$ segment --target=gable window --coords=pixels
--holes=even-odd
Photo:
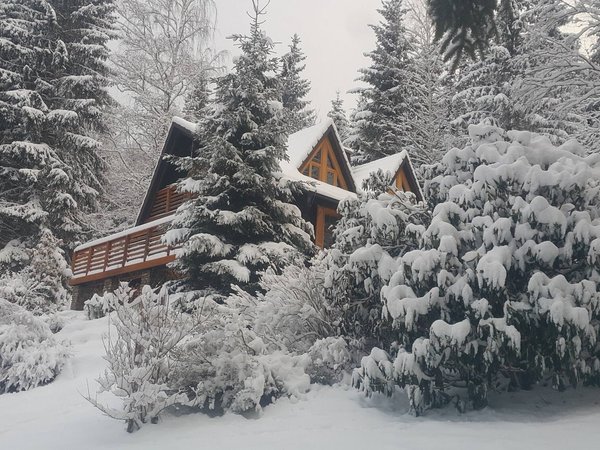
[[[321,206],[317,206],[317,214],[315,228],[315,244],[321,248],[329,248],[333,243],[333,229],[340,216],[335,209]]]
[[[332,147],[328,139],[324,139],[307,159],[301,168],[301,172],[305,175],[315,179],[344,189],[348,189],[347,184],[344,179],[338,162]]]

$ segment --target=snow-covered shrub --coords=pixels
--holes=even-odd
[[[350,371],[353,358],[344,337],[332,337],[323,338],[316,341],[307,352],[308,360],[307,372],[310,377],[311,382],[330,385],[334,383],[342,380],[344,374]]]
[[[157,294],[148,286],[144,286],[140,295],[136,296],[134,291],[124,283],[114,292],[112,307],[111,323],[114,327],[114,333],[110,331],[104,342],[108,369],[98,380],[100,387],[99,392],[110,392],[122,398],[123,404],[121,410],[101,404],[97,399],[88,396],[89,401],[109,416],[126,422],[128,433],[138,429],[149,420],[155,423],[163,410],[173,405],[187,402],[187,396],[172,389],[169,385],[173,352],[176,347],[193,329],[195,325],[193,318],[182,313],[171,306],[169,296],[164,288]]]
[[[278,350],[300,354],[307,352],[316,340],[337,335],[340,318],[340,311],[332,306],[324,294],[322,265],[317,263],[308,268],[302,263],[288,265],[280,275],[270,270],[263,274],[260,284],[263,294],[259,292],[253,296],[240,289],[227,300],[228,305],[237,308],[251,326],[253,331],[267,346],[270,352]]]
[[[309,390],[310,378],[305,372],[307,357],[300,355],[294,355],[281,351],[269,351],[267,346],[252,328],[250,318],[241,308],[226,304],[216,304],[207,299],[208,304],[204,308],[207,319],[185,343],[179,347],[176,353],[177,362],[174,368],[174,386],[187,392],[191,400],[189,404],[208,412],[217,413],[228,411],[243,413],[260,411],[263,406],[282,396],[298,396]]]
[[[30,312],[18,305],[0,298],[0,393],[15,392],[29,389],[51,382],[61,370],[68,355],[67,347],[55,339],[49,326],[42,318],[35,316]]]
[[[396,256],[419,247],[414,237],[421,232],[429,217],[427,211],[420,205],[415,204],[413,194],[389,190],[390,178],[381,173],[373,174],[365,184],[366,188],[373,189],[360,194],[357,199],[349,198],[340,202],[338,208],[341,218],[336,225],[334,246],[326,253],[323,262],[325,273],[324,282],[326,299],[343,313],[340,328],[340,333],[357,342],[360,347],[370,348],[376,345],[387,347],[392,342],[390,325],[382,320],[382,305],[379,294],[382,286],[388,281],[397,268]]]
[[[113,310],[113,306],[118,300],[113,292],[106,292],[102,295],[94,294],[91,298],[84,303],[84,309],[86,316],[89,320],[92,320],[104,317]]]
[[[354,384],[368,393],[375,391],[390,392],[393,384],[406,388],[414,411],[418,413],[445,400],[449,387],[465,387],[472,407],[483,407],[487,402],[487,391],[505,379],[511,388],[528,387],[541,380],[551,378],[555,386],[561,389],[567,384],[600,382],[600,363],[597,341],[600,313],[600,154],[584,157],[584,149],[572,140],[556,148],[546,138],[526,132],[508,131],[483,124],[469,127],[470,145],[450,150],[440,163],[426,168],[426,195],[434,208],[431,222],[427,228],[415,229],[413,250],[403,252],[390,263],[386,257],[372,264],[392,268],[381,291],[385,317],[392,325],[399,345],[389,353],[375,348],[353,375]]]
[[[54,311],[68,304],[70,300],[70,295],[67,284],[67,280],[70,275],[70,269],[64,257],[64,253],[60,248],[60,241],[47,229],[43,229],[40,234],[39,241],[35,247],[29,249],[16,241],[12,241],[2,251],[1,257],[5,267],[11,266],[12,270],[6,270],[0,277],[0,297],[22,306],[38,315]]]

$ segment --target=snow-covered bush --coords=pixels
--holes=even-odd
[[[84,309],[86,316],[89,320],[92,320],[104,317],[113,310],[113,306],[118,300],[113,292],[106,292],[102,295],[94,294],[91,298],[84,303]]]
[[[19,304],[37,315],[53,312],[69,303],[70,295],[67,285],[70,270],[60,246],[61,242],[47,229],[43,229],[40,234],[39,240],[36,246],[30,249],[17,241],[12,241],[0,252],[0,265],[4,264],[5,270],[9,265],[12,269],[5,271],[0,277],[0,297],[13,303]]]
[[[172,307],[168,294],[164,288],[157,294],[148,286],[144,286],[140,295],[136,296],[133,290],[124,283],[110,297],[113,301],[111,307],[114,311],[111,317],[111,323],[114,327],[114,333],[110,331],[104,342],[108,369],[98,380],[100,387],[99,392],[110,392],[123,399],[122,409],[111,408],[88,395],[88,400],[108,416],[127,422],[127,432],[135,431],[148,421],[155,423],[163,410],[173,405],[187,402],[187,396],[174,390],[168,384],[171,371],[173,350],[193,329],[196,324],[192,318]]]
[[[418,234],[429,217],[427,211],[420,205],[415,204],[412,193],[396,192],[389,191],[390,178],[381,173],[375,173],[364,185],[371,190],[361,193],[356,199],[349,198],[339,203],[338,211],[342,216],[335,228],[335,242],[324,258],[325,275],[324,282],[326,299],[341,311],[340,332],[352,340],[359,342],[360,347],[370,348],[375,345],[387,347],[392,342],[390,325],[382,320],[382,305],[379,294],[382,286],[388,281],[397,268],[396,256],[419,247],[413,236]]]
[[[300,354],[307,352],[316,340],[337,335],[340,318],[340,311],[332,306],[324,294],[322,265],[317,263],[307,268],[303,263],[288,265],[280,275],[270,270],[264,273],[260,282],[260,287],[264,294],[260,292],[253,296],[240,289],[227,300],[228,304],[238,309],[251,326],[253,331],[267,346],[270,351],[278,350]]]
[[[191,400],[189,404],[197,407],[206,412],[219,413],[230,411],[237,413],[259,412],[263,406],[282,396],[298,396],[309,390],[310,378],[305,372],[308,361],[304,355],[295,355],[282,351],[270,351],[261,338],[254,332],[250,315],[236,305],[216,304],[207,299],[207,305],[203,308],[207,318],[202,327],[198,328],[191,338],[178,348],[176,355],[177,362],[174,368],[174,386],[187,392]]]
[[[349,373],[351,369],[351,364],[353,360],[351,353],[344,338],[334,336],[321,339],[316,341],[307,352],[308,360],[307,372],[310,377],[311,382],[330,385],[342,380],[344,373]]]
[[[393,326],[399,346],[389,353],[375,348],[353,375],[354,384],[367,392],[377,391],[390,392],[393,385],[405,386],[416,414],[444,401],[449,387],[464,387],[473,408],[487,404],[487,390],[505,379],[511,388],[528,387],[542,379],[552,379],[555,386],[561,389],[567,384],[600,382],[600,363],[597,342],[600,312],[600,154],[584,157],[584,149],[572,140],[556,148],[546,138],[526,132],[508,131],[483,124],[469,127],[470,144],[462,149],[454,148],[445,155],[442,162],[426,169],[426,195],[434,207],[432,220],[428,227],[414,228],[414,250],[403,252],[392,263],[380,258],[379,264],[393,269],[381,291],[385,317]]]
[[[51,382],[61,370],[68,355],[67,347],[55,339],[49,326],[42,318],[35,316],[30,312],[18,305],[0,298],[0,393],[15,392],[29,389]]]

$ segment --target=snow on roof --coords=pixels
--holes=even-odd
[[[396,173],[404,161],[407,161],[414,175],[414,170],[408,153],[404,150],[400,152],[356,167],[351,167],[351,170],[357,189],[362,189],[363,182],[368,178],[370,174],[381,169],[384,173],[387,172]],[[423,199],[423,194],[420,185],[417,180],[418,195]]]
[[[339,201],[350,196],[356,196],[353,192],[341,188],[307,176],[300,173],[299,168],[330,128],[334,130],[337,140],[341,146],[341,141],[338,134],[332,119],[328,119],[290,135],[288,138],[287,147],[288,161],[280,161],[280,165],[282,174],[286,179],[303,182],[307,190],[311,191],[329,198]],[[347,157],[342,151],[346,166],[350,167]]]
[[[173,116],[172,120],[172,124],[175,124],[188,131],[194,134],[196,133],[197,129],[197,125],[180,117],[176,116]]]
[[[333,123],[331,119],[329,119],[289,135],[287,145],[288,147],[287,152],[290,165],[298,169],[315,147]]]
[[[120,232],[116,233],[91,241],[85,243],[79,246],[74,249],[75,252],[108,242],[117,239],[121,238],[134,233],[148,229],[153,227],[171,222],[173,220],[173,216],[167,216],[138,226],[126,229]]]
[[[361,188],[364,181],[368,178],[370,174],[381,169],[384,173],[389,172],[395,174],[401,165],[408,156],[407,152],[404,150],[400,152],[362,165],[351,167],[352,174],[358,188]]]

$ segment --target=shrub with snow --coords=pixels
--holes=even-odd
[[[187,397],[173,389],[168,384],[172,367],[172,355],[176,347],[192,330],[195,325],[192,318],[172,307],[168,294],[164,288],[157,294],[148,286],[144,286],[140,295],[136,296],[133,290],[124,283],[109,297],[112,301],[111,307],[114,311],[111,321],[116,333],[109,332],[105,340],[106,358],[109,367],[98,380],[100,387],[99,392],[110,392],[123,400],[122,408],[118,409],[102,404],[97,399],[87,396],[89,401],[109,416],[126,422],[128,432],[133,432],[149,421],[155,423],[163,410],[173,405],[187,402]]]
[[[263,274],[260,283],[260,287],[264,294],[258,292],[254,297],[239,288],[227,301],[228,305],[237,308],[251,326],[253,331],[266,345],[270,351],[282,351],[300,354],[307,352],[316,340],[337,334],[341,315],[339,309],[334,307],[324,295],[322,265],[317,263],[308,268],[302,263],[288,265],[280,275],[270,270]]]
[[[22,243],[18,241],[12,241],[4,248],[0,250],[0,298],[4,299],[22,306],[38,315],[52,312],[66,305],[70,300],[70,293],[67,285],[70,269],[59,246],[61,242],[47,229],[43,229],[40,233],[39,240],[35,247],[29,249]]]
[[[342,380],[344,373],[350,372],[351,366],[353,359],[347,344],[343,337],[331,337],[317,340],[310,348],[307,353],[309,360],[307,370],[308,375],[310,376],[311,382],[315,383],[331,385]]]
[[[227,411],[239,413],[259,412],[263,406],[282,396],[299,396],[309,390],[310,378],[305,372],[307,361],[305,356],[294,355],[280,350],[271,350],[255,332],[252,326],[252,316],[237,305],[226,304],[218,305],[207,299],[207,304],[201,309],[207,318],[203,323],[183,345],[178,348],[174,370],[175,387],[187,392],[191,400],[189,404],[207,412],[220,413]]]
[[[29,389],[51,382],[58,374],[63,366],[68,355],[67,347],[55,339],[49,326],[42,318],[35,316],[30,312],[18,305],[0,298],[0,393],[15,392]]]
[[[342,312],[339,328],[341,334],[356,342],[359,347],[369,348],[375,345],[388,347],[393,339],[389,324],[382,320],[382,305],[379,294],[382,286],[388,281],[397,268],[396,257],[400,254],[419,247],[413,236],[421,232],[422,223],[428,221],[428,214],[421,205],[414,204],[414,196],[410,193],[388,191],[391,177],[383,173],[375,173],[365,182],[366,193],[360,193],[357,199],[348,198],[339,203],[338,211],[342,216],[335,228],[335,243],[325,256],[323,262],[325,274],[324,281],[326,299]]]
[[[528,387],[541,380],[552,379],[554,386],[562,390],[567,384],[600,382],[600,364],[597,342],[600,313],[598,282],[600,278],[600,155],[583,156],[585,150],[572,140],[556,148],[546,138],[525,132],[508,131],[482,124],[469,127],[470,144],[462,149],[454,148],[447,153],[442,162],[426,169],[426,195],[434,207],[432,220],[428,227],[415,228],[413,250],[401,253],[392,263],[382,258],[375,262],[393,269],[381,290],[385,318],[392,324],[399,345],[389,353],[375,348],[354,373],[354,384],[368,393],[379,391],[390,393],[394,385],[405,386],[416,414],[447,400],[450,387],[465,387],[472,407],[484,407],[487,402],[487,391],[505,379],[511,388]]]

